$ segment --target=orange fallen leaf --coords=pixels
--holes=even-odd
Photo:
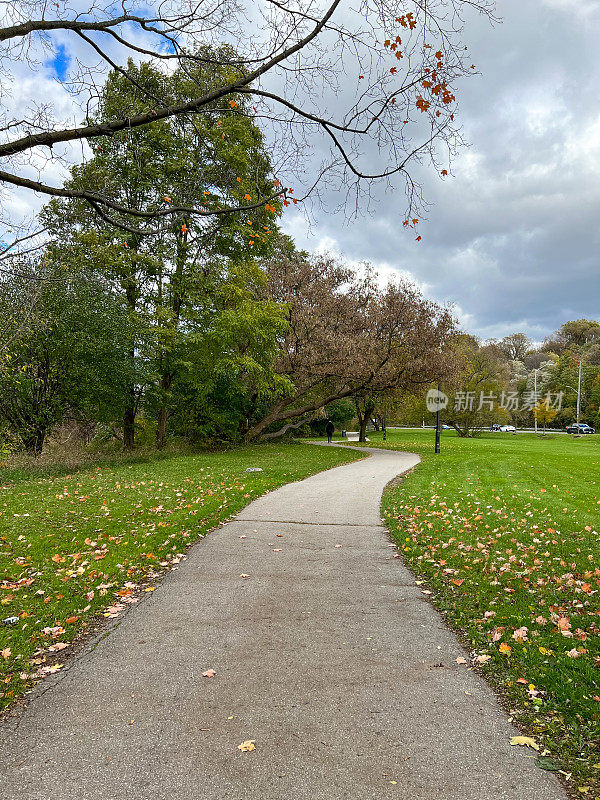
[[[78,619],[78,616],[72,616],[68,618],[65,621],[66,624],[71,624],[75,623]]]

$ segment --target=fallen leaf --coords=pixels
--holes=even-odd
[[[241,573],[239,577],[242,578],[248,578],[251,576],[248,574]]]
[[[211,668],[202,673],[202,676],[210,678],[215,677],[216,673],[214,669]]]
[[[530,737],[518,735],[511,738],[510,745],[515,746],[520,746],[529,747],[537,751],[540,749],[535,740]]]
[[[8,647],[1,651],[1,654],[4,659],[8,659],[11,655],[11,649],[12,648]]]
[[[463,657],[457,657],[456,659],[456,663],[462,665],[467,664],[467,662],[465,658]]]
[[[237,749],[243,752],[247,752],[255,750],[255,743],[254,745],[255,740],[247,740],[238,745]]]

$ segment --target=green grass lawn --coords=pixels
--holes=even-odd
[[[515,721],[532,735],[541,748],[537,763],[548,769],[562,770],[576,797],[600,798],[600,565],[598,560],[600,529],[600,435],[574,439],[564,435],[537,437],[533,434],[484,434],[474,440],[459,439],[454,432],[442,432],[442,454],[433,454],[434,431],[388,430],[387,447],[421,453],[424,462],[399,485],[384,492],[383,514],[412,571],[425,582],[421,587],[454,626],[462,631],[472,654],[472,659],[498,689]],[[370,444],[382,447],[381,434],[369,433]]]
[[[232,451],[98,467],[66,475],[14,481],[0,487],[0,619],[16,618],[13,624],[0,623],[0,708],[6,708],[35,681],[58,670],[71,641],[100,616],[116,617],[128,603],[137,602],[140,592],[152,590],[151,582],[159,573],[177,564],[188,546],[257,497],[284,484],[361,457],[357,452],[299,444],[271,444],[240,448]],[[261,467],[264,472],[246,473],[246,467]]]

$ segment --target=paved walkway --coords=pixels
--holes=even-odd
[[[386,482],[417,463],[416,455],[370,450],[374,456],[284,487],[252,503],[234,521],[216,531],[192,549],[187,560],[90,651],[45,684],[19,722],[1,728],[0,796],[5,800],[313,800],[401,798],[405,800],[565,800],[553,776],[535,767],[531,752],[508,745],[514,732],[484,681],[455,660],[463,651],[391,549],[379,516],[379,498]],[[236,747],[245,740],[256,740],[254,752],[240,752]],[[201,677],[208,668],[217,670],[214,678]]]

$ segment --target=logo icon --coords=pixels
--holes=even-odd
[[[427,392],[426,399],[426,404],[429,412],[435,413],[439,410],[441,411],[447,407],[449,400],[448,396],[437,389],[431,389]]]

